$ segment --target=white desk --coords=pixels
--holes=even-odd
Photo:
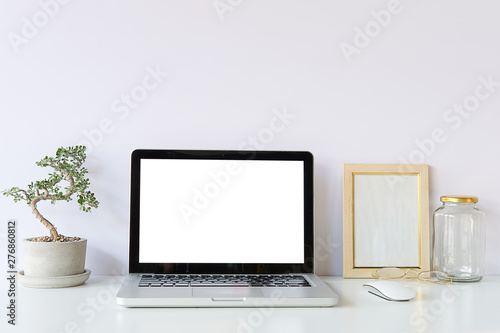
[[[500,331],[500,277],[485,277],[482,282],[468,284],[436,285],[409,281],[403,282],[417,291],[417,298],[408,302],[390,302],[370,294],[361,285],[368,280],[344,279],[340,277],[323,277],[329,286],[339,295],[340,303],[334,308],[293,308],[187,309],[174,309],[160,308],[138,309],[124,308],[116,305],[114,297],[124,277],[91,275],[90,279],[82,286],[72,288],[47,290],[18,287],[16,326],[8,325],[4,313],[1,327],[7,327],[7,332],[49,332],[53,333],[102,332],[194,332],[199,333],[220,332],[274,332],[278,333],[313,332],[485,332]]]

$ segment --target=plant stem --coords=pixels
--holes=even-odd
[[[51,235],[53,239],[53,241],[57,241],[59,239],[59,235],[57,232],[56,228],[45,218],[41,215],[36,206],[39,201],[43,199],[40,195],[39,197],[37,197],[32,201],[30,205],[32,209],[33,213],[40,222],[49,230]]]
[[[67,198],[68,198],[74,193],[73,189],[75,185],[74,180],[74,179],[70,173],[66,170],[61,168],[59,171],[66,176],[67,179],[70,184],[70,185],[67,192],[64,196]]]

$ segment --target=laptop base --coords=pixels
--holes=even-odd
[[[172,307],[176,308],[191,307],[203,308],[207,307],[332,307],[338,303],[338,296],[317,276],[313,274],[302,274],[310,283],[312,287],[189,287],[177,287],[141,288],[137,287],[143,274],[129,274],[116,296],[117,304],[126,307]]]

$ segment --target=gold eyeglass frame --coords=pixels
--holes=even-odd
[[[421,282],[430,283],[436,283],[451,284],[453,279],[446,272],[430,270],[426,271],[418,271],[414,269],[404,269],[396,267],[384,267],[376,270],[372,274],[374,278],[390,280],[403,279],[415,279]],[[383,270],[387,270],[390,269],[396,271],[400,271],[401,274],[393,276],[381,276],[380,272]],[[422,276],[426,275],[426,274],[437,276],[439,275],[443,277],[442,279],[440,278],[436,281],[429,278],[427,279]],[[409,277],[409,273],[414,275]]]

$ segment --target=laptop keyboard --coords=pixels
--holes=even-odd
[[[310,287],[310,285],[304,277],[299,275],[180,275],[162,274],[158,275],[142,275],[141,279],[139,283],[139,287]]]

